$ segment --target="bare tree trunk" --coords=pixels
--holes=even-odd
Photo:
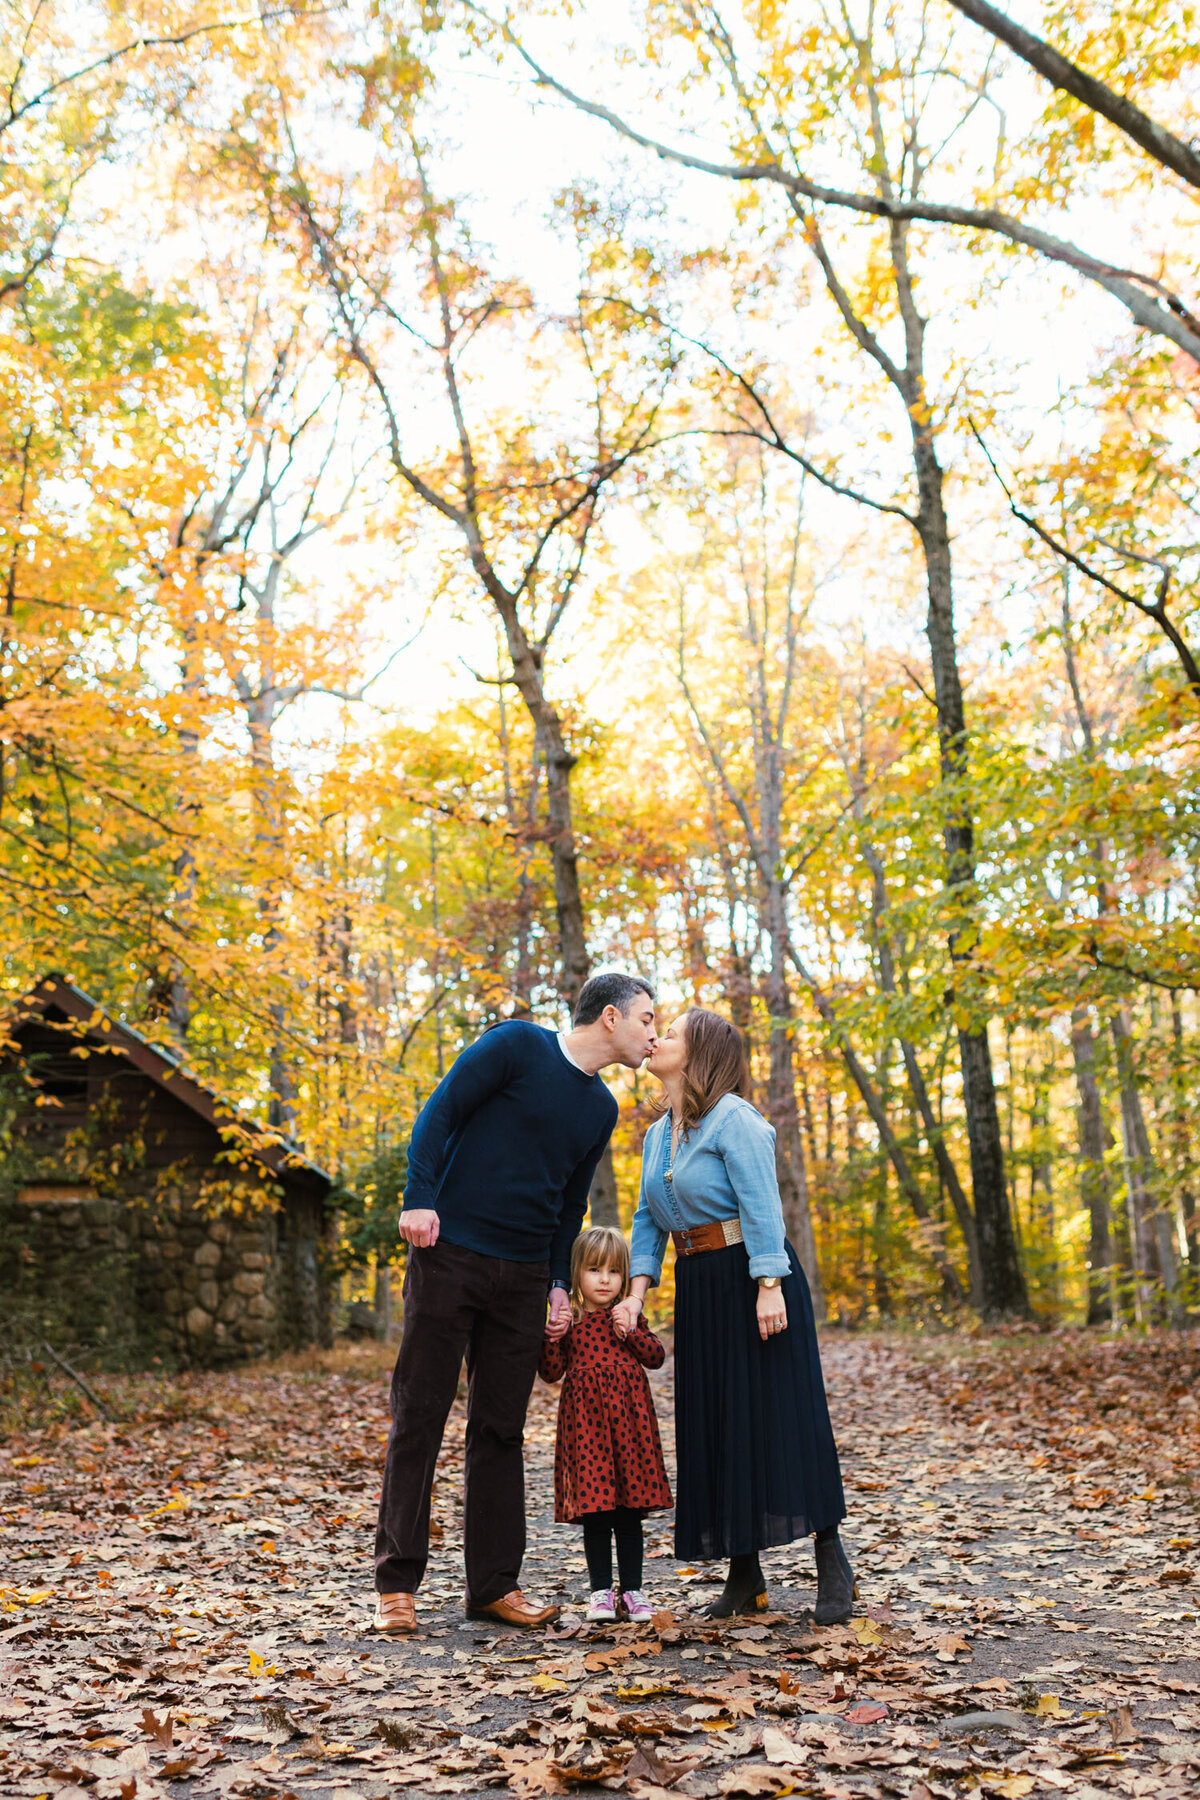
[[[375,1271],[373,1304],[376,1336],[385,1343],[389,1338],[392,1320],[392,1290],[390,1265],[377,1257]]]
[[[816,1319],[822,1322],[826,1315],[825,1295],[816,1249],[796,1098],[793,1025],[786,967],[788,937],[782,884],[776,879],[770,883],[767,898],[767,921],[771,960],[766,983],[766,996],[770,1022],[767,1112],[775,1131],[775,1160],[785,1226],[809,1282]]]
[[[1122,1004],[1113,1016],[1112,1029],[1120,1088],[1122,1125],[1132,1248],[1134,1256],[1136,1314],[1139,1323],[1149,1322],[1153,1313],[1155,1273],[1161,1279],[1167,1317],[1173,1325],[1185,1322],[1177,1259],[1169,1213],[1164,1205],[1159,1174],[1144,1117],[1134,1062],[1132,1028],[1127,1008]]]
[[[589,1194],[588,1218],[591,1224],[598,1226],[609,1226],[620,1229],[621,1222],[615,1172],[610,1142],[606,1145],[594,1175]]]
[[[952,964],[968,987],[975,872],[974,824],[970,809],[967,735],[954,629],[949,533],[942,496],[942,477],[928,425],[925,402],[914,393],[910,414],[921,498],[920,533],[926,559],[929,599],[927,630],[937,703],[943,793],[946,884],[954,917],[949,945]],[[1003,1150],[987,1024],[960,1023],[957,1030],[970,1155],[984,1317],[1026,1316],[1029,1309],[1008,1203]],[[954,996],[955,1007],[974,1008],[970,992]]]
[[[186,1051],[192,1011],[192,999],[184,969],[177,957],[172,957],[155,971],[150,1010],[153,1017],[164,1018],[175,1044],[181,1054]],[[197,703],[200,681],[194,631],[189,623],[184,624],[179,687],[186,718],[177,735],[187,784],[193,783],[201,749],[199,736],[186,712]],[[187,842],[173,861],[172,916],[184,935],[194,920],[198,879],[194,852]],[[180,811],[189,829],[197,828],[200,806],[189,796]]]
[[[1029,1119],[1030,1131],[1030,1194],[1031,1218],[1036,1218],[1040,1211],[1042,1228],[1049,1246],[1048,1273],[1052,1305],[1057,1309],[1060,1297],[1060,1273],[1056,1236],[1056,1223],[1053,1186],[1053,1154],[1050,1139],[1050,1116],[1049,1075],[1044,1065],[1034,1079]],[[1041,1207],[1036,1203],[1039,1192],[1042,1196]]]
[[[491,591],[503,622],[516,685],[532,721],[545,757],[546,785],[546,832],[551,854],[560,956],[559,989],[564,1000],[571,1009],[590,972],[574,831],[570,775],[577,759],[567,746],[560,717],[546,695],[542,674],[542,654],[525,632],[511,596],[502,588],[488,567],[493,587]]]
[[[889,1318],[893,1309],[887,1270],[887,1226],[890,1159],[881,1143],[877,1158],[878,1186],[872,1216],[871,1239],[871,1285],[877,1314],[881,1318]],[[891,1092],[890,1069],[891,1043],[885,1045],[877,1069],[879,1081],[881,1106],[888,1114]]]
[[[1179,1198],[1188,1252],[1188,1264],[1193,1275],[1200,1271],[1200,1223],[1197,1218],[1197,1206],[1194,1182],[1195,1164],[1188,1115],[1188,1086],[1184,1055],[1184,1035],[1182,1014],[1178,994],[1171,993],[1172,1030],[1172,1122]]]
[[[874,1084],[853,1048],[831,1002],[789,942],[788,957],[809,988],[818,1012],[828,1027],[850,1076],[859,1092],[897,1176],[898,1182],[916,1217],[925,1228],[924,1237],[927,1249],[938,1269],[947,1297],[959,1305],[967,1299],[956,1272],[946,1253],[940,1231],[932,1217],[914,1173],[898,1140]],[[829,1111],[829,1161],[832,1161],[832,1115]]]
[[[505,700],[505,679],[502,671],[497,683],[500,733],[506,810],[518,865],[515,913],[515,961],[513,982],[516,1016],[528,1017],[531,1013],[534,972],[532,959],[533,887],[530,869],[535,832],[537,796],[540,785],[541,746],[535,732],[532,749],[528,791],[523,810],[518,805],[511,763],[511,750]]]
[[[1088,1211],[1090,1227],[1088,1266],[1088,1324],[1114,1323],[1117,1315],[1114,1303],[1109,1183],[1104,1158],[1103,1109],[1095,1065],[1095,1042],[1088,1008],[1082,1002],[1073,1008],[1071,1018],[1071,1041],[1077,1093],[1078,1166],[1081,1197]]]
[[[815,1123],[811,1094],[806,1073],[802,1064],[800,1074],[800,1088],[803,1107],[803,1117],[804,1131],[808,1144],[808,1155],[815,1169],[819,1162],[819,1154],[816,1136]]]
[[[933,1152],[941,1181],[950,1197],[967,1252],[971,1306],[981,1311],[985,1301],[975,1217],[945,1142],[945,1134],[936,1120],[914,1046],[902,1036],[899,1040],[909,1086],[929,1144]],[[878,956],[880,984],[885,994],[894,998],[897,992],[894,959],[890,935],[884,927],[887,897],[884,865],[874,846],[864,841],[863,853],[872,877],[872,920]]]

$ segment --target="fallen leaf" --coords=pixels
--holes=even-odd
[[[534,1796],[544,1794],[560,1794],[566,1792],[566,1783],[559,1773],[552,1758],[541,1758],[515,1766],[510,1770],[508,1779],[510,1788],[519,1796]]]
[[[655,1750],[647,1746],[638,1748],[626,1766],[625,1772],[627,1784],[641,1783],[653,1786],[660,1790],[670,1789],[686,1775],[703,1765],[703,1758],[685,1758],[672,1762],[660,1757]]]
[[[861,1725],[877,1723],[887,1718],[889,1714],[887,1706],[876,1703],[861,1703],[849,1708],[845,1715],[848,1722]]]
[[[747,1796],[754,1800],[761,1796],[773,1796],[793,1793],[795,1789],[786,1776],[776,1770],[763,1767],[742,1765],[726,1771],[718,1780],[718,1789],[723,1794],[733,1796]]]
[[[1116,1744],[1138,1742],[1140,1736],[1133,1722],[1131,1708],[1127,1705],[1119,1705],[1110,1711],[1107,1716],[1112,1742]]]
[[[762,1749],[769,1763],[787,1766],[798,1766],[806,1761],[810,1753],[808,1747],[792,1740],[781,1730],[769,1726],[764,1728],[762,1739]]]
[[[166,1713],[160,1720],[150,1708],[145,1708],[142,1713],[141,1730],[155,1741],[160,1748],[167,1749],[171,1747],[173,1741],[174,1721],[170,1712]]]

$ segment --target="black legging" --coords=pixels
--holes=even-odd
[[[610,1511],[586,1515],[582,1521],[585,1553],[592,1592],[611,1588],[613,1581],[613,1541],[615,1537],[619,1579],[622,1592],[641,1591],[643,1575],[643,1538],[641,1513],[625,1506]]]

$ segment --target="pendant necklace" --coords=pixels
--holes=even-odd
[[[665,1181],[669,1184],[673,1184],[673,1167],[682,1134],[678,1134],[672,1117],[669,1139],[669,1160],[665,1175]]]

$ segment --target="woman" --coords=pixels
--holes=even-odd
[[[633,1223],[630,1294],[613,1312],[618,1332],[635,1327],[647,1289],[659,1280],[668,1232],[676,1246],[675,1374],[677,1463],[676,1556],[682,1559],[730,1559],[724,1591],[705,1611],[710,1618],[763,1610],[769,1605],[759,1551],[815,1532],[818,1589],[814,1618],[823,1625],[850,1617],[855,1581],[837,1532],[845,1507],[836,1447],[828,1414],[808,1284],[785,1234],[774,1162],[774,1130],[748,1102],[748,1070],[741,1034],[718,1014],[694,1007],[673,1023],[659,1040],[646,1065],[663,1085],[665,1109],[645,1137],[640,1199]]]

